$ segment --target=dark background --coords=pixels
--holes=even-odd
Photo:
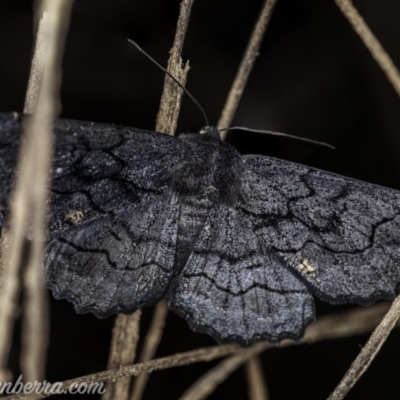
[[[234,124],[263,129],[276,130],[328,142],[336,146],[335,152],[302,143],[243,132],[230,134],[228,140],[244,153],[257,153],[279,157],[387,186],[400,189],[400,100],[371,56],[332,0],[279,0],[258,59],[235,119]],[[172,44],[179,7],[179,0],[76,0],[65,53],[62,93],[63,117],[122,124],[153,130],[163,83],[163,74],[125,41],[129,37],[137,41],[162,64],[166,65],[169,50]],[[204,107],[212,124],[216,123],[257,15],[262,5],[262,0],[197,0],[194,6],[183,53],[191,65],[187,87]],[[263,356],[263,365],[272,399],[325,399],[341,378],[368,337],[363,336],[291,348],[271,350]],[[51,334],[47,379],[51,381],[62,380],[106,369],[113,318],[98,320],[90,315],[76,315],[68,302],[51,300]],[[22,111],[32,48],[32,1],[0,0],[0,111]],[[399,331],[393,333],[368,371],[349,395],[348,399],[393,398],[398,392],[400,358]],[[398,0],[360,0],[355,3],[396,64],[400,66],[400,4]],[[144,399],[176,399],[214,363],[203,363],[152,373]],[[171,314],[157,356],[214,344],[212,338],[191,332],[185,321]],[[247,391],[243,370],[239,369],[210,397],[214,399],[244,399]],[[198,130],[204,123],[199,110],[185,98],[177,131]],[[317,303],[318,315],[344,309]],[[12,351],[12,365],[18,365],[18,343]],[[151,311],[145,310],[142,327],[148,327]]]

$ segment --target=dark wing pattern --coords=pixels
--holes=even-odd
[[[134,205],[112,217],[100,217],[86,223],[76,225],[50,241],[47,253],[47,280],[55,298],[67,299],[72,302],[79,313],[92,312],[98,317],[104,317],[121,312],[130,313],[141,307],[153,304],[164,297],[173,273],[179,216],[179,206],[176,196],[166,197],[153,198],[151,202],[145,202]]]
[[[135,203],[158,201],[159,196],[169,192],[173,168],[182,158],[180,141],[173,137],[154,132],[104,124],[67,120],[59,120],[56,125],[57,136],[53,175],[51,217],[49,224],[51,234],[71,227],[77,221],[86,221],[103,216],[115,215],[125,210]],[[132,219],[141,216],[132,215]]]
[[[326,301],[333,303],[351,302],[367,305],[379,299],[391,299],[396,295],[400,281],[400,193],[396,191],[296,164],[262,156],[251,155],[242,157],[248,168],[242,179],[242,200],[240,208],[252,225],[254,233],[269,248],[277,253],[307,285],[313,294]]]
[[[241,157],[235,150],[217,139],[218,131],[208,128],[209,135],[183,136],[182,140],[150,131],[61,119],[56,125],[57,134],[48,235],[49,242],[45,264],[48,284],[55,297],[71,300],[78,312],[92,312],[100,318],[120,312],[128,313],[168,296],[171,307],[188,320],[193,329],[207,333],[220,341],[233,341],[246,345],[264,339],[276,342],[285,338],[300,338],[309,322],[314,319],[313,294],[330,303],[353,302],[366,305],[380,299],[391,299],[400,289],[400,192],[343,177],[281,160],[255,155]],[[0,227],[4,226],[7,218],[7,198],[12,186],[19,143],[20,119],[12,114],[0,114]],[[204,190],[210,201],[203,204],[198,197]]]
[[[102,124],[69,120],[59,120],[56,124],[56,142],[48,236],[49,240],[46,262],[47,282],[55,297],[71,300],[78,312],[91,312],[100,317],[121,312],[131,312],[140,307],[154,303],[163,297],[171,280],[175,256],[179,215],[179,206],[177,198],[170,190],[173,168],[182,158],[181,143],[175,138],[154,132]],[[0,226],[4,226],[7,214],[7,203],[15,171],[21,127],[21,117],[16,114],[0,114],[0,191]]]
[[[176,138],[158,133],[102,124],[64,120],[59,120],[56,125],[57,137],[49,230],[49,243],[46,262],[48,285],[56,298],[65,298],[72,302],[78,312],[92,312],[100,318],[119,312],[131,312],[140,307],[154,303],[163,297],[171,278],[174,262],[179,213],[178,198],[171,193],[170,183],[174,166],[182,157],[180,143]]]
[[[61,230],[68,229],[76,223],[91,220],[101,216],[107,216],[118,213],[141,201],[151,201],[152,196],[157,196],[169,192],[172,169],[183,157],[180,141],[176,138],[150,131],[103,124],[69,120],[58,120],[55,128],[57,135],[53,173],[51,216],[49,222],[50,237]],[[11,190],[16,166],[21,129],[21,116],[16,113],[0,113],[0,227],[5,225],[8,206],[8,196]]]
[[[243,345],[248,345],[258,340],[265,339],[276,341],[286,338],[301,338],[306,325],[314,319],[314,305],[312,297],[306,287],[254,233],[242,214],[235,209],[226,205],[218,205],[212,209],[190,257],[178,280],[177,285],[170,295],[170,307],[188,320],[193,329],[207,333],[222,342],[235,341]]]

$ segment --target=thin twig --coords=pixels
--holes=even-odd
[[[269,346],[268,343],[258,343],[249,349],[241,350],[235,355],[224,360],[215,367],[211,369],[205,374],[191,387],[180,397],[180,400],[202,400],[208,397],[215,389],[222,382],[240,366],[254,356],[259,354]]]
[[[26,268],[23,284],[25,290],[24,297],[24,307],[22,341],[21,368],[25,381],[29,382],[40,381],[44,379],[45,375],[45,359],[47,350],[49,333],[48,318],[48,303],[47,294],[43,289],[43,284],[40,260],[32,258]],[[26,95],[24,109],[24,114],[32,114],[35,110],[37,102],[39,98],[41,81],[43,78],[47,53],[51,44],[49,39],[55,27],[50,25],[50,19],[47,12],[43,12],[39,21],[38,29],[36,37],[35,48],[32,60],[29,80]],[[45,201],[46,189],[43,189],[42,199],[37,201]],[[41,258],[43,249],[41,248],[36,250],[40,252],[37,257]],[[49,151],[51,151],[52,141],[49,144]],[[45,209],[43,212],[42,218],[44,218]],[[45,133],[50,136],[52,132]],[[44,229],[40,225],[39,229]]]
[[[46,333],[42,330],[46,325],[37,305],[41,302],[35,294],[41,271],[44,240],[44,221],[48,191],[49,174],[53,140],[52,135],[52,126],[60,108],[58,98],[61,79],[61,60],[69,18],[69,11],[73,1],[47,0],[42,8],[47,11],[48,25],[46,38],[47,42],[40,82],[40,86],[34,113],[24,124],[25,134],[21,146],[15,189],[10,199],[11,223],[11,236],[9,248],[6,257],[5,280],[0,315],[0,382],[5,380],[8,355],[11,343],[19,286],[17,278],[22,259],[22,250],[28,227],[33,238],[30,248],[26,278],[26,305],[24,325],[22,364],[26,379],[36,379],[42,375],[45,364]]]
[[[266,348],[279,347],[285,347],[297,345],[314,343],[318,341],[348,337],[367,333],[374,329],[389,308],[387,303],[382,303],[375,306],[367,308],[358,308],[345,312],[323,317],[318,320],[307,329],[304,339],[298,342],[286,340],[278,345],[269,345],[265,343]],[[58,383],[59,387],[66,390],[74,384],[100,382],[116,379],[130,375],[136,376],[143,372],[149,372],[181,366],[188,365],[199,362],[210,361],[236,353],[241,350],[235,345],[221,345],[198,349],[193,351],[185,352],[153,360],[145,363],[141,363],[112,370],[108,370],[77,378]],[[9,400],[35,400],[38,396],[31,397],[25,396],[12,395],[3,398]],[[42,393],[41,398],[50,396],[51,395]]]
[[[304,337],[300,343],[303,344],[305,343],[310,344],[321,341],[348,337],[365,334],[372,331],[380,322],[390,307],[390,303],[386,302],[382,302],[373,306],[366,308],[356,308],[348,311],[319,318],[318,320],[307,329]],[[284,340],[278,347],[283,347],[293,344],[293,342]]]
[[[39,93],[40,85],[43,73],[44,64],[49,43],[48,39],[50,34],[49,29],[51,28],[49,25],[49,19],[46,13],[41,13],[42,8],[43,7],[37,7],[37,13],[41,14],[39,22],[36,36],[34,53],[32,58],[30,74],[25,99],[24,110],[24,114],[32,114],[34,111],[36,106]]]
[[[33,239],[26,268],[24,283],[24,305],[22,341],[21,368],[26,382],[40,381],[44,379],[48,341],[48,314],[47,293],[43,290],[42,261],[44,249],[44,238],[46,207],[48,197],[53,138],[52,126],[60,110],[59,99],[62,72],[61,67],[61,61],[70,18],[73,0],[43,0],[41,5],[43,13],[42,22],[46,15],[47,22],[43,24],[44,28],[39,25],[31,73],[27,93],[24,112],[33,113],[31,122],[27,124],[26,136],[35,141],[39,141],[41,152],[31,146],[31,159],[32,175],[28,176],[28,182],[35,185],[22,195],[32,194],[28,220],[32,220],[32,227]],[[37,162],[37,157],[42,158],[42,162]]]
[[[369,340],[351,366],[341,381],[330,396],[328,400],[336,400],[343,399],[367,369],[377,354],[398,320],[400,316],[400,296],[398,296],[393,303],[390,309],[381,322],[372,334]],[[369,50],[371,54],[385,74],[387,78],[396,92],[400,97],[400,74],[390,57],[372,32],[350,0],[335,0],[336,3]]]
[[[339,384],[327,400],[342,400],[368,368],[392,330],[395,326],[400,317],[400,295],[394,301],[391,307],[378,326],[374,331],[368,341],[352,364]]]
[[[239,103],[242,96],[251,72],[257,57],[259,54],[259,50],[273,10],[277,0],[266,0],[253,30],[248,44],[229,93],[219,120],[217,125],[218,129],[226,128],[230,126]],[[221,135],[224,141],[227,134],[226,130]]]
[[[269,398],[268,390],[266,385],[262,367],[260,357],[258,356],[253,356],[246,364],[246,374],[248,385],[249,396],[249,400],[268,400]]]
[[[173,135],[175,134],[183,91],[171,78],[166,75],[156,124],[156,131]],[[181,56],[185,37],[194,0],[182,0],[180,7],[180,14],[178,20],[173,46],[170,52],[170,56],[167,69],[169,73],[173,76],[183,85],[185,85],[188,71],[189,71],[189,63],[183,66]]]
[[[137,310],[136,312],[130,315],[126,315],[120,314],[116,317],[114,325],[110,351],[107,369],[115,369],[120,366],[124,366],[132,364],[135,361],[137,344],[139,339],[139,329],[142,310]],[[103,400],[108,400],[112,399],[125,400],[129,399],[130,377],[126,377],[113,382],[114,381],[109,381],[105,392],[102,397]]]
[[[371,53],[371,54],[383,71],[397,93],[400,97],[400,73],[388,54],[384,49],[378,40],[372,32],[362,17],[352,3],[351,0],[335,0],[336,3],[351,24],[354,30],[355,30]]]
[[[387,304],[381,304],[374,307],[362,310],[358,309],[348,312],[321,318],[307,329],[305,336],[300,342],[295,342],[291,340],[285,340],[278,345],[278,347],[284,347],[299,344],[313,343],[317,341],[350,336],[367,332],[375,327],[384,313],[388,308]],[[205,398],[208,394],[212,393],[216,388],[220,384],[233,372],[252,357],[256,356],[265,350],[275,346],[264,343],[262,345],[258,344],[249,349],[242,351],[226,360],[225,360],[209,371],[189,388],[180,400],[197,400]]]
[[[145,341],[139,361],[142,363],[146,362],[154,358],[157,349],[162,336],[168,311],[167,301],[163,300],[157,304],[154,310],[153,318],[148,332]],[[141,400],[150,374],[145,373],[141,373],[135,380],[131,398],[131,400]]]
[[[118,369],[108,370],[57,383],[57,385],[62,391],[67,390],[73,385],[85,383],[87,384],[97,382],[101,382],[118,379],[128,376],[136,376],[143,372],[150,372],[158,370],[169,369],[169,368],[188,365],[197,362],[207,362],[219,358],[224,357],[237,351],[238,347],[235,345],[223,345],[203,348],[153,360],[145,363],[141,363],[129,366],[122,367]],[[2,398],[2,400],[32,400],[51,396],[50,390],[49,393],[43,393],[40,395],[27,396],[23,395],[13,395]]]

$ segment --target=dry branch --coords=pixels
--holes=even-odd
[[[44,379],[45,373],[45,362],[48,343],[48,301],[47,296],[42,287],[41,259],[43,250],[42,248],[37,248],[39,259],[32,257],[26,268],[23,284],[25,290],[24,297],[24,307],[22,341],[21,368],[25,380],[31,382]],[[41,81],[45,72],[46,64],[46,56],[49,51],[53,51],[49,47],[51,44],[49,38],[52,33],[51,28],[56,28],[51,26],[49,16],[45,11],[39,22],[34,53],[31,65],[30,75],[26,95],[24,109],[24,114],[33,114],[39,99]],[[43,187],[42,199],[38,201],[45,201],[46,192],[47,188]],[[50,137],[53,133],[49,131],[45,133]],[[51,151],[52,145],[50,141],[48,151]],[[44,218],[45,209],[42,210],[42,218]],[[49,155],[43,154],[44,158]],[[30,134],[29,130],[25,134]],[[38,229],[44,229],[39,226]]]
[[[140,362],[143,363],[148,361],[154,358],[157,349],[162,336],[168,312],[168,307],[167,303],[164,299],[156,305],[150,327],[146,337],[142,352],[140,358]],[[131,396],[131,400],[141,400],[150,374],[142,373],[136,378]]]
[[[49,36],[50,32],[49,19],[47,14],[44,12],[39,21],[36,39],[34,53],[32,58],[30,74],[25,99],[24,110],[24,114],[32,114],[34,111],[36,106],[40,88],[40,83],[42,78],[45,59],[49,44]]]
[[[10,242],[5,259],[5,273],[0,314],[0,381],[7,380],[7,360],[10,347],[19,289],[18,276],[22,260],[22,251],[28,227],[32,237],[26,269],[25,285],[26,289],[24,330],[23,339],[22,367],[26,380],[42,379],[45,363],[45,350],[47,346],[46,324],[43,313],[44,301],[40,290],[42,259],[44,242],[44,224],[53,140],[52,129],[54,121],[59,111],[59,93],[61,78],[61,60],[69,18],[69,12],[72,5],[72,0],[48,0],[43,2],[42,9],[46,11],[37,44],[41,43],[42,55],[37,56],[43,61],[34,64],[31,76],[36,75],[30,82],[37,81],[40,85],[33,83],[27,95],[26,110],[34,112],[24,125],[25,134],[19,157],[15,188],[10,199]]]
[[[235,355],[224,360],[215,367],[211,369],[205,374],[190,388],[184,393],[180,400],[202,400],[208,397],[216,388],[220,384],[238,368],[251,358],[259,354],[269,347],[268,343],[259,343],[248,349],[241,350]]]
[[[260,357],[258,356],[253,356],[246,364],[246,374],[248,385],[249,396],[249,400],[268,400],[269,398],[268,389],[267,389],[262,367]]]
[[[371,54],[385,74],[396,92],[400,97],[400,73],[388,54],[377,39],[350,0],[335,0],[336,3],[351,24],[354,30],[355,30],[371,53]]]
[[[166,74],[163,91],[161,98],[159,111],[157,116],[156,131],[173,135],[175,134],[183,92],[183,90]],[[183,66],[181,56],[186,33],[194,0],[182,0],[180,7],[180,14],[178,20],[173,46],[170,52],[170,56],[167,69],[169,73],[183,85],[185,85],[187,76],[189,69],[189,63]]]
[[[351,366],[343,378],[328,399],[335,400],[343,399],[349,391],[368,368],[397,322],[400,316],[400,297],[397,297],[393,303],[392,306],[379,325],[374,331],[369,340]],[[400,73],[387,53],[350,0],[335,0],[337,5],[348,20],[386,76],[395,91],[400,97]]]
[[[27,148],[22,148],[22,160],[31,162],[32,174],[27,175],[29,183],[35,185],[20,194],[24,196],[32,195],[31,200],[26,199],[25,206],[32,202],[28,211],[28,220],[32,220],[32,227],[33,239],[26,268],[24,283],[24,312],[22,342],[21,367],[24,377],[27,382],[41,381],[45,376],[46,356],[48,341],[48,314],[47,295],[43,288],[43,281],[42,262],[44,251],[45,216],[47,211],[47,204],[53,146],[53,124],[60,110],[60,104],[59,95],[62,75],[61,62],[69,23],[73,0],[45,0],[40,3],[43,14],[42,22],[46,16],[47,22],[39,25],[35,51],[30,77],[24,111],[28,113],[33,113],[32,118],[27,124],[25,135],[32,140],[38,142],[31,146],[29,155]],[[29,138],[26,144],[29,145]]]
[[[218,130],[229,127],[232,121],[247,83],[249,77],[257,57],[259,54],[259,50],[273,10],[277,0],[266,0],[254,28],[248,44],[229,93],[219,120],[217,126]],[[222,140],[224,140],[227,134],[227,130],[221,133]]]
[[[378,326],[374,331],[368,341],[352,364],[342,380],[331,395],[328,400],[340,400],[344,398],[349,391],[368,368],[384,343],[392,330],[395,326],[400,317],[400,295],[394,301],[391,307]]]
[[[121,314],[117,315],[114,325],[110,351],[107,369],[115,369],[122,365],[123,366],[132,364],[135,361],[137,344],[139,339],[139,329],[142,310],[138,310],[131,315],[125,315]],[[126,377],[115,381],[108,382],[105,392],[102,397],[103,400],[109,400],[114,398],[120,400],[127,400],[129,396],[130,381],[130,377]]]

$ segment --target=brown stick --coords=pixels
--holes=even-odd
[[[384,49],[378,40],[372,32],[350,0],[334,0],[342,12],[351,24],[354,30],[355,30],[371,53],[373,57],[385,74],[396,92],[400,97],[400,73],[388,54]]]
[[[257,57],[259,54],[259,50],[273,10],[277,0],[266,0],[254,28],[249,41],[235,78],[229,93],[219,120],[217,126],[218,129],[226,128],[230,126],[242,96],[251,72]],[[220,134],[223,141],[226,137],[227,131],[225,131]]]
[[[39,93],[41,80],[42,78],[44,65],[49,44],[49,40],[48,40],[50,32],[49,19],[47,14],[43,13],[40,18],[37,32],[34,53],[32,58],[30,74],[26,94],[24,108],[24,114],[32,114],[34,111],[36,106]],[[39,15],[39,10],[37,10]]]
[[[368,368],[384,343],[392,330],[395,326],[400,317],[400,295],[394,301],[391,307],[378,326],[374,331],[368,341],[352,364],[339,384],[334,391],[329,397],[328,400],[339,400],[343,399]]]
[[[120,314],[116,317],[114,325],[110,351],[107,369],[116,369],[120,366],[124,366],[132,364],[135,361],[137,344],[139,339],[139,329],[142,310],[137,310],[133,315],[126,315]],[[112,399],[125,400],[129,399],[130,377],[125,377],[114,382],[110,381],[108,382],[105,393],[101,396],[103,400],[108,400]]]
[[[253,356],[246,364],[246,374],[248,385],[249,396],[249,400],[269,400],[269,395],[264,376],[260,358],[259,356]]]
[[[168,311],[167,303],[165,300],[158,303],[155,308],[152,321],[148,332],[145,341],[140,358],[140,362],[143,363],[148,361],[154,358],[157,349],[162,336]],[[150,374],[145,373],[141,373],[135,380],[131,398],[131,400],[141,400]]]
[[[211,369],[205,374],[191,387],[181,396],[179,400],[201,400],[206,398],[214,391],[217,386],[221,383],[239,367],[245,362],[264,351],[269,346],[268,343],[259,343],[248,349],[244,350],[240,350],[237,354],[226,359],[221,362],[215,367]]]
[[[156,125],[156,131],[173,135],[175,134],[183,91],[168,75],[166,75]],[[194,0],[182,0],[180,7],[180,14],[178,20],[173,46],[170,52],[170,56],[167,69],[169,73],[173,76],[183,85],[185,85],[187,76],[189,69],[189,63],[182,65],[181,55],[192,7]]]
[[[24,112],[29,113],[34,112],[31,123],[27,123],[26,137],[30,135],[32,140],[39,141],[41,152],[31,146],[32,153],[22,153],[32,163],[33,173],[28,177],[30,183],[38,184],[27,190],[33,195],[28,218],[32,220],[33,239],[26,268],[24,283],[24,311],[22,341],[21,367],[24,377],[27,382],[41,381],[44,377],[46,355],[48,343],[48,314],[47,293],[43,290],[42,261],[44,250],[44,238],[46,207],[49,190],[50,170],[53,147],[53,136],[52,127],[60,109],[59,93],[61,84],[61,61],[70,19],[73,0],[61,0],[55,1],[43,0],[41,6],[43,13],[43,20],[47,16],[48,20],[42,29],[39,24],[36,46],[28,88]],[[37,161],[37,157],[44,159],[41,163]]]
[[[35,111],[24,126],[25,131],[24,140],[21,145],[16,184],[10,200],[11,222],[11,235],[9,249],[6,256],[5,281],[0,314],[0,381],[7,380],[7,362],[12,336],[19,285],[17,278],[22,259],[22,250],[28,227],[33,238],[31,245],[27,266],[25,319],[24,324],[22,366],[26,379],[33,380],[42,378],[45,363],[46,333],[43,310],[43,299],[38,289],[41,271],[44,237],[44,216],[45,218],[53,139],[52,130],[53,123],[59,111],[59,93],[61,78],[61,60],[69,18],[69,11],[72,5],[72,0],[48,0],[42,4],[47,13],[45,17],[48,28],[43,30],[46,44],[43,56],[43,62],[36,104],[32,107],[33,101],[27,97],[27,109],[34,108]]]
[[[41,272],[35,264],[30,263],[30,268],[27,269],[25,281],[23,282],[26,291],[24,297],[24,313],[22,338],[23,350],[21,356],[21,368],[24,378],[28,382],[32,382],[44,379],[45,367],[44,359],[45,360],[48,343],[48,307],[46,294],[42,288]],[[47,14],[43,13],[39,22],[36,38],[35,48],[32,60],[29,80],[26,95],[24,109],[24,114],[32,114],[35,109],[39,94],[41,81],[45,67],[46,53],[48,53],[50,29],[49,19]]]

